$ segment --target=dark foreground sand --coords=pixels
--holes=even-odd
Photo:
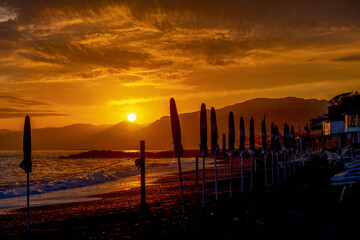
[[[304,167],[296,167],[296,173],[284,180],[281,170],[281,182],[277,184],[277,175],[275,175],[275,183],[271,185],[271,171],[268,172],[269,180],[269,188],[264,188],[264,172],[259,169],[254,180],[254,191],[249,191],[250,179],[247,171],[244,185],[245,189],[244,193],[240,193],[239,161],[235,159],[234,174],[236,178],[233,182],[233,197],[229,198],[229,181],[223,182],[223,169],[219,169],[219,200],[215,201],[213,175],[211,171],[207,171],[206,199],[205,208],[202,207],[201,181],[202,171],[199,172],[199,186],[195,182],[195,173],[191,171],[184,173],[185,215],[181,215],[181,205],[178,175],[171,175],[158,180],[155,184],[147,186],[147,200],[149,208],[142,218],[139,206],[140,198],[140,188],[135,189],[99,195],[102,199],[94,201],[31,208],[32,228],[30,234],[24,231],[26,223],[25,209],[19,210],[8,215],[0,215],[0,239],[271,239],[360,239],[360,207],[359,186],[353,186],[350,193],[346,195],[344,201],[339,202],[342,186],[330,186],[330,178],[342,169],[341,166],[330,166],[323,161],[315,160],[309,163]]]

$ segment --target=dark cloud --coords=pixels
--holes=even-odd
[[[162,29],[167,29],[170,27],[211,27],[215,28],[223,26],[234,26],[247,29],[267,27],[275,27],[270,31],[279,31],[306,27],[309,28],[343,26],[359,26],[360,2],[355,0],[346,0],[342,1],[334,0],[293,0],[289,1],[279,0],[270,1],[264,0],[225,0],[221,1],[215,0],[176,0],[172,1],[164,0],[126,0],[122,1],[110,0],[99,1],[95,0],[84,1],[82,0],[65,0],[61,1],[53,0],[44,1],[40,0],[34,0],[30,2],[23,0],[5,0],[0,5],[4,8],[8,8],[17,14],[19,21],[39,20],[39,17],[61,16],[72,17],[98,16],[104,14],[112,8],[117,6],[121,7],[125,6],[130,9],[133,17],[140,20],[150,21],[155,25]],[[154,17],[160,15],[165,17]]]
[[[13,96],[7,95],[0,95],[0,102],[3,107],[0,110],[0,118],[19,118],[28,115],[40,117],[53,116],[69,116],[69,115],[56,112],[56,111],[40,109],[34,109],[34,107],[40,108],[49,106],[49,104],[45,102],[29,99],[21,98]]]
[[[48,103],[40,101],[34,100],[32,100],[21,98],[16,97],[8,95],[0,95],[0,101],[5,102],[9,102],[7,103],[13,104],[25,106],[38,106],[49,105]]]
[[[0,59],[12,56],[16,57],[16,63],[6,67],[0,66],[1,73],[15,80],[39,80],[67,75],[79,76],[85,78],[96,77],[96,73],[89,74],[93,68],[103,68],[112,69],[116,72],[132,69],[155,70],[172,67],[176,69],[185,66],[195,68],[204,65],[224,67],[235,64],[241,58],[268,58],[272,53],[255,53],[251,50],[271,50],[277,48],[283,51],[289,49],[300,49],[338,45],[358,41],[360,33],[360,2],[355,0],[321,0],[315,1],[305,0],[275,1],[259,0],[205,0],[172,0],[125,0],[121,1],[113,0],[98,1],[94,0],[50,0],[46,1],[38,0],[29,1],[23,0],[5,0],[0,3],[1,7],[15,14],[16,18],[0,23]],[[102,35],[110,35],[104,46],[97,43],[85,44],[81,42],[98,37],[101,39]],[[209,34],[199,35],[201,28]],[[118,11],[127,12],[117,16]],[[334,61],[350,61],[352,60],[340,59]],[[115,17],[109,19],[109,14]]]
[[[64,114],[60,114],[53,111],[43,110],[34,110],[15,108],[0,108],[0,118],[17,118],[24,117],[27,115],[35,116],[37,117],[56,116],[69,116],[71,115]]]
[[[333,61],[338,62],[356,62],[360,61],[360,55],[349,55],[351,56],[346,56],[334,59],[333,60]]]

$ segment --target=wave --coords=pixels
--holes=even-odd
[[[76,188],[89,186],[103,183],[117,180],[125,177],[134,176],[140,173],[137,169],[122,169],[115,171],[110,171],[100,170],[95,172],[84,174],[78,175],[74,175],[66,177],[54,179],[37,181],[30,182],[30,195],[40,194],[48,192]],[[26,184],[22,183],[21,184],[17,183],[17,184],[9,186],[4,186],[0,187],[0,199],[15,197],[26,196],[27,192],[27,188]]]
[[[122,168],[121,164],[117,165],[112,164],[111,166],[102,166],[91,171],[93,172],[79,173],[69,176],[67,176],[43,180],[30,181],[30,193],[31,195],[47,193],[48,192],[77,188],[95,185],[118,180],[123,178],[140,174],[140,171],[135,166],[131,167]],[[27,184],[23,182],[18,182],[10,185],[0,186],[0,199],[24,196],[27,194]],[[151,161],[145,164],[147,169],[164,169],[177,167],[177,161],[167,162],[160,161],[154,162]],[[181,158],[181,164],[184,165],[195,164],[195,160],[192,158]],[[200,158],[198,162],[201,162]]]

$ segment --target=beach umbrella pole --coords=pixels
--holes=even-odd
[[[198,155],[196,155],[196,185],[200,184],[199,183],[198,172]]]
[[[217,178],[217,168],[216,159],[216,155],[215,153],[214,159],[215,173],[215,195],[217,201],[218,199],[218,193]]]
[[[226,180],[226,155],[224,155],[224,183]]]
[[[303,168],[304,166],[304,157],[302,153],[302,158]]]
[[[232,160],[232,156],[230,156],[230,197],[232,197],[232,171],[233,165]]]
[[[244,179],[243,178],[243,156],[241,156],[241,192],[243,192],[243,183]]]
[[[267,155],[265,152],[264,157],[264,165],[265,179],[265,187],[267,187],[267,162],[266,164],[267,160]]]
[[[295,168],[296,162],[295,158],[296,154],[294,154],[293,159],[293,174],[295,174]]]
[[[289,178],[291,174],[291,163],[290,159],[291,161],[290,156],[290,151],[288,155],[289,157],[288,166],[289,174]]]
[[[279,155],[278,151],[276,155],[277,157],[277,169],[278,175],[277,173],[278,180],[278,184],[280,181],[280,177],[279,162]]]
[[[202,206],[205,207],[205,157],[203,157],[203,164],[202,179],[203,180],[202,187]]]
[[[284,179],[286,179],[286,170],[287,172],[286,167],[286,151],[284,151]]]
[[[181,166],[180,157],[178,157],[179,174],[180,181],[181,193],[182,207],[182,211],[183,215],[185,213],[184,206],[184,200],[183,187],[182,174],[181,170]]]
[[[27,173],[27,231],[30,231],[30,214],[29,210],[30,206],[30,184],[29,175],[30,175],[28,171]]]
[[[250,189],[252,192],[253,178],[253,155],[251,155],[251,167],[250,165],[251,173],[250,185]]]
[[[274,159],[274,153],[272,152],[271,166],[272,180],[272,184],[274,184],[274,167],[273,163]]]

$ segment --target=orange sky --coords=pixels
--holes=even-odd
[[[32,115],[32,127],[62,126],[74,123],[114,124],[124,120],[130,111],[138,115],[137,123],[149,123],[164,115],[169,115],[169,99],[174,96],[180,113],[199,110],[202,102],[217,108],[257,97],[267,97],[276,98],[290,96],[309,98],[328,99],[343,92],[360,89],[360,2],[355,0],[279,1],[255,0],[251,1],[231,0],[220,1],[158,0],[98,1],[60,0],[2,0],[0,6],[0,128],[22,129],[24,114]]]

